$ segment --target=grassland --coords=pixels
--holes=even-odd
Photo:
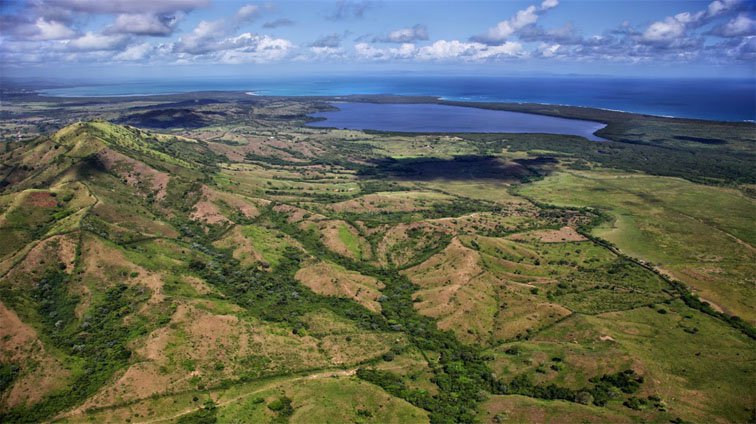
[[[551,176],[523,189],[522,193],[538,201],[569,207],[591,207],[607,211],[612,217],[611,221],[594,229],[592,233],[613,243],[628,254],[645,260],[664,272],[692,287],[696,293],[719,309],[753,322],[756,318],[750,299],[754,296],[754,281],[751,265],[756,258],[753,246],[756,239],[751,213],[756,207],[755,200],[734,189],[698,185],[684,180],[607,171],[599,172],[586,172],[570,171]]]
[[[210,102],[201,95],[93,101],[90,106],[23,98],[3,108],[42,123],[18,125],[36,137],[7,144],[0,167],[0,319],[11,324],[0,328],[0,419],[4,422],[381,422],[748,422],[754,415],[753,262],[752,171],[743,166],[752,138],[744,126],[596,113],[609,123],[604,144],[559,135],[401,134],[306,128],[306,114],[329,107],[320,99],[261,98],[220,93]],[[681,152],[680,163],[653,172],[649,165],[668,159],[671,151]],[[574,117],[587,112],[559,107],[539,112]],[[700,143],[715,138],[725,143]]]

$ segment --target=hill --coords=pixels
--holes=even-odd
[[[569,421],[742,422],[752,418],[754,354],[752,263],[752,234],[744,214],[755,202],[738,190],[587,164],[570,155],[512,149],[482,152],[480,136],[396,135],[305,128],[276,118],[304,105],[265,109],[269,120],[255,127],[231,124],[157,132],[97,120],[72,123],[51,134],[9,144],[2,156],[0,206],[0,411],[1,422],[153,422],[453,422],[527,420],[544,411]],[[716,196],[720,209],[681,215],[700,199]],[[709,257],[713,239],[729,257]],[[692,227],[701,237],[682,237]]]

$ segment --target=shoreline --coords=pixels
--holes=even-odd
[[[44,101],[58,101],[62,102],[77,101],[106,101],[111,98],[120,101],[144,99],[153,99],[163,97],[184,97],[195,98],[199,96],[210,96],[214,95],[249,98],[281,98],[303,100],[319,100],[331,102],[366,103],[390,103],[394,104],[415,103],[437,104],[485,109],[506,110],[541,115],[562,117],[568,119],[588,119],[584,117],[575,117],[565,116],[552,110],[533,110],[533,107],[543,107],[562,108],[586,112],[595,111],[607,113],[651,117],[661,119],[742,125],[756,124],[756,119],[744,120],[725,120],[665,115],[639,112],[594,106],[574,105],[559,103],[529,102],[525,101],[480,101],[467,99],[458,101],[454,97],[423,95],[380,94],[352,94],[321,96],[317,95],[270,95],[251,90],[206,90],[175,92],[168,93],[100,95],[82,96],[53,95],[45,92],[47,90],[34,90],[29,92],[7,95],[8,98],[19,97],[31,97]],[[608,122],[597,118],[591,119],[608,124]]]

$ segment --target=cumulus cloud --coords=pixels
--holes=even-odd
[[[116,54],[112,59],[119,61],[141,61],[147,58],[154,50],[154,46],[148,43],[143,43],[130,46],[120,53]]]
[[[217,42],[225,33],[226,25],[224,20],[206,21],[203,20],[194,28],[190,34],[180,37],[174,48],[179,53],[202,54],[213,50]]]
[[[40,17],[33,25],[35,31],[28,39],[41,41],[50,40],[56,40],[72,38],[76,35],[76,32],[62,23],[54,21],[46,21],[44,18]]]
[[[418,41],[423,41],[429,39],[427,27],[425,25],[417,24],[412,27],[399,29],[392,31],[384,37],[377,37],[372,40],[375,42],[398,43],[410,43]]]
[[[744,37],[756,35],[756,20],[750,18],[744,13],[742,13],[729,21],[712,29],[710,34],[722,37]]]
[[[310,59],[319,60],[340,60],[346,58],[346,52],[343,48],[339,47],[323,47],[313,46],[308,49],[312,53],[312,57],[306,57],[304,56],[300,57],[300,60],[306,60]]]
[[[507,42],[500,45],[490,45],[474,42],[465,42],[457,40],[439,40],[429,45],[420,47],[410,43],[405,43],[398,47],[379,48],[367,43],[359,43],[354,46],[356,56],[365,59],[378,61],[395,60],[446,61],[459,61],[478,62],[504,58],[521,56],[525,54],[521,44],[517,42]]]
[[[239,34],[244,23],[259,19],[272,5],[245,4],[222,19],[200,21],[194,27],[181,28],[185,16],[193,10],[208,5],[208,0],[29,0],[1,16],[0,61],[6,64],[66,62],[97,63],[121,62],[212,63],[260,63],[283,60],[296,61],[368,61],[484,63],[516,58],[627,63],[665,61],[731,63],[756,59],[756,23],[752,8],[746,0],[712,0],[703,8],[660,17],[646,25],[635,26],[628,22],[598,35],[585,36],[569,22],[552,28],[544,28],[540,20],[545,13],[559,5],[559,0],[536,0],[478,36],[465,40],[446,39],[431,40],[427,28],[420,24],[395,29],[385,34],[369,33],[355,39],[350,32],[325,34],[310,43],[298,46],[283,38],[247,32]],[[362,19],[377,3],[364,0],[344,0],[337,3],[328,20]],[[263,23],[262,28],[271,29],[295,24],[289,19],[281,18]],[[146,37],[168,37],[161,44],[146,43]],[[109,24],[100,27],[102,20],[113,19]]]
[[[324,48],[322,47],[331,48],[335,48],[340,46],[343,39],[345,35],[337,33],[333,33],[331,34],[323,35],[311,43],[310,42],[309,47],[317,47]]]
[[[705,10],[701,10],[693,13],[689,12],[683,12],[652,23],[643,31],[641,38],[641,42],[672,46],[673,47],[680,44],[690,42],[683,39],[689,36],[690,31],[709,23],[715,18],[722,17],[737,11],[744,6],[742,0],[716,0],[711,2]],[[742,25],[746,22],[742,21],[738,24]],[[744,28],[736,28],[741,31]]]
[[[44,17],[34,17],[7,15],[2,15],[0,18],[0,27],[4,35],[17,40],[43,41],[68,39],[77,36],[77,32],[70,27],[68,23]]]
[[[418,58],[422,60],[440,60],[461,59],[469,61],[481,61],[490,59],[520,56],[523,52],[522,45],[517,42],[506,42],[500,45],[491,45],[475,42],[463,42],[456,40],[449,41],[443,40],[439,40],[428,46],[422,47],[419,52]]]
[[[248,33],[244,33],[240,35],[223,40],[220,44],[222,48],[217,54],[217,58],[220,62],[229,64],[250,63],[265,63],[280,60],[286,57],[290,52],[294,46],[290,41],[265,35],[259,35]]]
[[[518,35],[520,40],[528,42],[558,43],[561,44],[579,44],[584,42],[583,39],[571,23],[568,23],[561,27],[550,29],[545,29],[535,25],[529,26],[520,31]]]
[[[123,48],[128,41],[127,37],[120,35],[111,35],[99,34],[91,32],[88,32],[80,37],[66,41],[64,44],[69,50],[80,51],[90,51],[117,50]]]
[[[335,21],[354,19],[362,19],[368,10],[376,7],[376,3],[368,0],[357,1],[347,0],[339,0],[336,5],[335,10],[325,18]]]
[[[75,12],[109,14],[133,13],[150,13],[161,14],[174,13],[178,11],[187,12],[199,8],[205,7],[210,4],[210,0],[163,0],[159,1],[155,0],[48,0],[36,2],[43,7],[48,6],[67,9]]]
[[[267,22],[263,24],[263,28],[269,29],[273,29],[286,26],[291,26],[295,25],[295,22],[289,19],[285,18],[280,18],[275,20]]]
[[[740,39],[734,38],[729,39],[722,43],[712,46],[711,50],[712,50],[718,53],[723,53],[726,58],[731,60],[740,61],[752,64],[756,59],[756,36],[749,36]]]
[[[251,21],[255,19],[260,15],[261,11],[260,7],[256,5],[248,4],[243,6],[239,9],[235,15],[235,19],[238,21],[245,22]]]
[[[390,60],[409,59],[413,57],[417,54],[417,50],[413,43],[405,43],[398,47],[384,48],[378,48],[371,45],[371,44],[362,42],[354,45],[355,52],[358,58],[377,61]]]
[[[227,23],[224,19],[211,21],[202,21],[194,28],[190,34],[180,37],[176,43],[172,45],[172,52],[178,54],[179,61],[191,62],[199,58],[230,64],[247,63],[260,63],[279,60],[289,55],[295,46],[289,40],[271,37],[267,35],[260,35],[247,32],[234,36],[228,33],[229,29]],[[240,18],[235,15],[235,19]]]
[[[541,14],[559,5],[559,0],[544,0],[539,6],[533,5],[519,11],[509,19],[499,22],[495,27],[491,28],[484,34],[472,37],[472,41],[488,44],[500,44],[519,31],[537,22]]]
[[[112,25],[106,28],[105,33],[112,33],[154,36],[167,36],[173,33],[177,25],[183,17],[183,13],[174,15],[136,14],[119,14]]]
[[[742,7],[744,2],[741,0],[716,0],[711,2],[708,6],[706,11],[707,17],[715,17],[725,12],[736,10]]]

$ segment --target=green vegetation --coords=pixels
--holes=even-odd
[[[20,369],[16,364],[0,364],[0,393],[4,392],[12,385],[18,374]]]
[[[753,295],[753,286],[745,283],[751,271],[750,266],[755,257],[751,247],[756,237],[747,217],[756,204],[753,199],[733,190],[697,185],[681,180],[630,174],[604,172],[599,174],[566,172],[554,175],[522,189],[522,193],[537,200],[562,206],[599,208],[608,212],[612,220],[594,229],[592,233],[611,242],[629,255],[640,258],[691,287],[704,298],[723,309],[753,323],[756,316],[752,305],[748,301]]]
[[[1,154],[0,233],[0,298],[12,325],[0,328],[0,421],[110,422],[168,420],[184,423],[267,422],[494,422],[542,420],[621,422],[747,421],[753,414],[748,395],[754,370],[753,264],[752,183],[750,126],[667,120],[593,111],[610,125],[601,134],[615,141],[603,144],[559,135],[499,134],[428,135],[302,128],[306,114],[326,107],[320,100],[237,97],[230,94],[214,102],[190,101],[180,111],[161,98],[116,101],[100,114],[110,121],[144,123],[165,133],[115,125],[103,120],[69,125],[50,135],[11,145]],[[508,107],[573,117],[587,113],[573,108]],[[300,274],[332,267],[340,275],[319,275],[305,287]],[[49,116],[81,113],[63,102]]]

